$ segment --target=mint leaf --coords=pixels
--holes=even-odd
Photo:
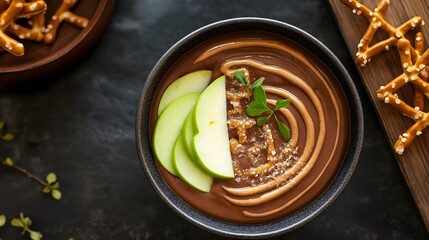
[[[247,87],[248,87],[248,83],[247,82],[244,74],[240,71],[237,70],[234,72],[234,76],[237,81],[241,84],[242,84]]]
[[[29,230],[30,238],[33,240],[38,240],[42,239],[43,236],[40,232]]]
[[[41,190],[45,193],[46,193],[46,194],[51,192],[51,188],[47,187],[45,187]]]
[[[262,77],[254,81],[252,85],[250,87],[251,90],[256,88],[257,87],[261,86],[263,82],[265,79],[266,78]]]
[[[0,227],[3,227],[6,223],[6,216],[4,215],[0,215]]]
[[[246,87],[247,97],[250,102],[251,91],[253,90],[254,101],[250,103],[246,109],[246,114],[251,117],[261,116],[263,113],[267,113],[270,115],[263,117],[257,117],[257,125],[260,126],[269,121],[273,113],[278,125],[279,130],[283,138],[287,141],[290,139],[290,131],[287,125],[279,121],[274,113],[276,111],[280,109],[289,105],[291,101],[290,99],[285,99],[276,101],[276,105],[274,109],[270,108],[267,104],[267,100],[265,91],[262,87],[262,83],[264,82],[265,78],[261,77],[253,82],[249,88],[249,86],[245,76],[240,70],[234,71],[234,76],[238,83],[242,84]]]
[[[15,218],[11,220],[11,225],[15,227],[24,227],[24,226],[20,219]]]
[[[270,119],[270,116],[266,117],[259,117],[257,120],[257,125],[260,126],[261,126],[265,123]]]
[[[57,177],[55,173],[49,173],[46,178],[47,183],[50,184],[55,183],[57,181]]]
[[[11,158],[7,157],[3,162],[3,166],[4,165],[11,167],[14,165],[13,160]]]
[[[290,132],[289,128],[286,126],[287,125],[281,122],[278,122],[278,127],[282,136],[284,139],[284,140],[288,141],[290,138]]]
[[[265,106],[266,106],[266,95],[264,90],[261,86],[257,86],[259,87],[256,87],[254,91],[254,95],[255,101],[256,101]]]
[[[52,197],[56,200],[60,200],[62,196],[61,192],[60,191],[56,189],[52,189],[51,194]]]
[[[291,101],[289,100],[291,99],[285,99],[283,100],[279,100],[276,102],[276,106],[275,108],[276,110],[287,106],[289,105]]]
[[[254,101],[249,104],[249,105],[246,109],[246,114],[249,116],[258,116],[267,111],[264,104],[263,106],[260,102]]]
[[[9,133],[8,133],[4,135],[3,134],[2,139],[5,141],[12,141],[14,139],[14,135]]]

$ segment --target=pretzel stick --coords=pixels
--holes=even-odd
[[[422,116],[420,121],[418,121],[407,130],[404,134],[400,135],[398,141],[394,144],[394,148],[395,150],[398,154],[402,154],[407,146],[416,138],[414,137],[421,135],[423,130],[424,129],[428,126],[429,122],[429,114],[427,113],[422,113]]]
[[[387,50],[396,45],[398,39],[403,38],[408,31],[424,23],[421,17],[417,16],[407,21],[397,28],[394,27],[383,18],[390,2],[389,0],[382,0],[374,11],[369,10],[369,8],[355,0],[339,0],[345,5],[352,9],[355,14],[364,16],[368,21],[370,23],[358,46],[358,51],[356,54],[356,61],[359,65],[364,66],[371,60],[371,58],[385,50]],[[383,29],[390,37],[382,41],[378,42],[371,46],[368,45],[371,43],[376,32],[379,28]]]
[[[24,53],[24,48],[22,44],[11,38],[4,33],[4,31],[12,22],[15,18],[20,12],[24,5],[24,0],[13,0],[4,12],[1,14],[0,19],[0,47],[11,53],[16,56],[22,56]]]
[[[56,38],[57,32],[60,25],[63,21],[67,22],[78,27],[83,28],[88,25],[89,20],[83,17],[74,14],[69,11],[77,2],[77,0],[64,0],[63,2],[52,17],[51,20],[46,29],[46,33],[44,39],[45,44],[51,44]]]
[[[356,0],[339,0],[345,5],[352,9],[354,14],[361,15],[367,19],[370,24],[359,43],[356,55],[356,62],[364,67],[371,59],[371,58],[384,50],[388,50],[393,46],[397,45],[400,55],[403,72],[402,74],[380,88],[377,92],[377,97],[381,100],[399,110],[403,115],[407,116],[416,121],[406,132],[402,134],[394,145],[395,153],[402,154],[407,146],[412,142],[415,137],[421,134],[423,129],[429,124],[429,113],[423,111],[424,109],[425,96],[429,98],[429,84],[427,83],[429,67],[429,49],[424,53],[424,42],[422,33],[417,33],[414,42],[415,48],[411,47],[411,43],[403,36],[409,31],[420,25],[424,25],[422,18],[418,16],[410,19],[398,27],[395,28],[383,18],[390,2],[389,0],[381,0],[373,12]],[[409,82],[413,84],[414,93],[412,107],[399,98],[395,91],[397,91]],[[388,38],[369,46],[379,28],[383,29],[389,36]]]
[[[42,13],[31,17],[32,27],[32,31],[34,31],[40,33],[44,35],[45,27],[45,15],[46,14]]]
[[[23,44],[20,43],[6,35],[3,31],[0,31],[0,46],[5,50],[11,53],[16,56],[22,56],[24,53],[24,48]]]
[[[40,13],[42,13],[46,12],[47,8],[47,6],[44,0],[31,0],[30,4],[23,1],[22,2],[23,6],[22,7],[17,18],[23,18],[32,16],[37,15]],[[11,3],[10,0],[0,0],[0,14],[4,11],[9,7]]]
[[[47,8],[47,6],[44,0],[40,0],[31,2],[25,3],[23,3],[23,7],[21,11],[18,16],[18,18],[27,18],[36,15],[46,12]]]
[[[11,4],[8,7],[2,14],[0,18],[0,30],[4,30],[15,18],[20,12],[24,5],[24,0],[13,0]]]
[[[413,84],[414,94],[413,101],[413,105],[418,107],[423,110],[425,105],[424,102],[425,100],[423,92],[419,90],[417,86]],[[415,51],[418,56],[416,57],[420,57],[424,52],[424,37],[422,33],[418,32],[415,37],[414,43],[415,47]],[[428,77],[427,70],[428,67],[425,67],[425,71],[421,73],[420,78],[425,81],[427,81]],[[413,61],[417,61],[417,59],[413,59]]]
[[[31,17],[31,21],[32,31],[35,32],[40,33],[42,39],[40,41],[44,38],[45,24],[45,13],[40,13],[42,14],[35,15]],[[38,0],[30,0],[30,2],[34,2]]]
[[[4,10],[5,12],[5,10],[10,3],[10,0],[0,0],[0,15]]]
[[[43,33],[38,32],[34,31],[31,29],[26,28],[20,25],[13,22],[8,26],[7,31],[7,32],[11,33],[22,39],[30,40],[39,42],[42,41],[44,36]]]
[[[377,91],[377,95],[379,99],[383,100],[388,94],[396,91],[410,81],[412,83],[427,97],[429,97],[429,84],[419,77],[421,72],[426,69],[426,65],[428,65],[429,61],[429,50],[428,50],[418,58],[414,65],[412,62],[412,48],[410,42],[404,38],[398,41],[398,47],[401,59],[402,66],[403,70],[403,74],[402,74],[384,86],[383,86]]]
[[[426,68],[429,63],[429,49],[422,53],[422,43],[415,44],[416,49],[413,49],[410,42],[406,38],[401,38],[398,42],[398,48],[402,65],[403,73],[377,91],[377,95],[379,99],[399,110],[403,115],[407,116],[416,121],[404,134],[400,135],[397,141],[394,145],[394,149],[398,154],[402,154],[407,146],[414,140],[416,136],[422,134],[422,130],[429,124],[429,113],[423,111],[423,109],[418,106],[412,107],[399,98],[398,95],[393,93],[409,82],[412,83],[415,87],[420,92],[429,98],[429,84],[419,76],[425,75],[427,76]],[[422,41],[422,35],[417,34],[416,41]]]
[[[39,42],[43,40],[44,36],[43,29],[38,24],[35,28],[34,24],[31,29],[29,29],[14,22],[12,22],[6,30],[16,36],[22,39],[30,40]],[[44,14],[47,10],[47,6],[44,0],[31,0],[33,2],[25,3],[22,9],[17,18],[26,18],[30,17],[33,18],[37,18],[41,17],[44,23]]]

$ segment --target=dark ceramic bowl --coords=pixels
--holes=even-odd
[[[357,91],[349,75],[343,66],[330,50],[319,41],[302,30],[282,22],[259,18],[237,18],[223,21],[208,25],[186,36],[166,52],[153,69],[147,79],[139,101],[136,119],[136,137],[138,152],[142,166],[152,186],[169,207],[190,222],[210,232],[225,236],[243,238],[258,238],[275,236],[298,228],[318,215],[331,204],[344,188],[351,176],[358,161],[363,139],[363,116],[361,104]],[[297,43],[311,52],[331,69],[346,94],[350,110],[351,134],[347,152],[335,178],[323,193],[315,200],[299,211],[273,222],[255,225],[248,225],[234,224],[214,219],[203,214],[190,207],[176,196],[165,183],[157,169],[150,142],[149,127],[150,106],[157,87],[164,75],[172,64],[180,57],[198,44],[218,35],[242,30],[259,30],[266,31],[280,35]]]
[[[25,55],[18,57],[6,52],[0,52],[0,89],[14,88],[25,86],[34,86],[42,81],[51,80],[57,75],[62,73],[84,58],[88,52],[92,49],[108,25],[114,8],[115,0],[97,0],[95,1],[79,1],[71,10],[71,12],[89,19],[89,24],[83,29],[71,25],[67,23],[62,23],[57,34],[57,38],[53,44],[47,45],[42,42],[34,42],[26,40],[17,40],[23,44],[25,48]],[[46,0],[48,8],[45,17],[45,24],[47,25],[62,1]]]

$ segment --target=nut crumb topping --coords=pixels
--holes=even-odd
[[[275,127],[269,122],[260,126],[257,125],[255,119],[247,116],[245,110],[250,101],[247,98],[246,89],[231,78],[230,78],[227,84],[228,120],[227,122],[230,135],[230,148],[233,159],[234,172],[236,177],[235,181],[248,184],[253,187],[274,180],[291,168],[299,158],[298,153],[298,146],[292,149],[289,143],[282,140]],[[247,80],[250,81],[250,75],[248,69],[243,68],[239,69],[245,74]]]

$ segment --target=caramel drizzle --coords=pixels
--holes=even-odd
[[[324,143],[326,132],[326,124],[322,105],[316,94],[307,83],[292,73],[280,67],[265,64],[254,60],[245,59],[226,61],[221,67],[221,72],[227,75],[231,76],[234,70],[234,66],[248,66],[278,75],[304,90],[315,106],[319,116],[319,134],[316,143],[314,123],[309,113],[304,105],[296,96],[284,89],[270,86],[264,86],[265,92],[272,93],[287,98],[291,99],[291,104],[294,105],[302,116],[307,130],[306,143],[301,158],[284,175],[270,182],[254,187],[235,188],[223,187],[227,192],[236,196],[250,196],[260,193],[267,192],[259,197],[247,199],[237,199],[226,196],[224,197],[230,202],[240,206],[253,206],[268,202],[284,194],[292,189],[308,175],[318,158]],[[322,82],[326,88],[333,103],[336,114],[337,125],[334,145],[333,149],[336,150],[339,139],[339,130],[340,116],[338,103],[332,90],[326,80],[315,66],[302,54],[276,41],[263,41],[252,39],[222,44],[209,49],[200,55],[193,63],[197,63],[205,60],[224,51],[246,47],[264,47],[276,49],[288,53],[314,72]],[[259,213],[255,213],[243,210],[243,214],[250,217],[265,217],[280,212],[292,204],[312,188],[322,175],[331,162],[335,151],[332,151],[327,162],[317,177],[307,188],[294,198],[285,204],[270,211]],[[298,140],[293,137],[298,135],[298,128],[292,127],[292,144],[296,144]],[[291,126],[295,126],[289,112],[280,112],[285,116]]]

